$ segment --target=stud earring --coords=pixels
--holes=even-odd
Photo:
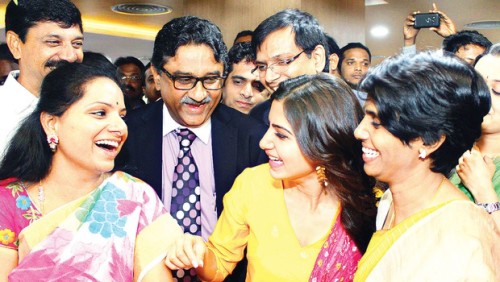
[[[421,148],[420,150],[419,148],[419,159],[424,160],[426,159],[427,155],[427,154],[426,150]]]
[[[326,177],[325,168],[324,166],[319,165],[316,167],[316,171],[318,179],[318,180],[323,187],[324,187],[328,186],[328,182]]]
[[[51,133],[47,135],[47,141],[51,150],[53,153],[56,152],[57,148],[57,146],[59,142],[58,136],[55,133]]]

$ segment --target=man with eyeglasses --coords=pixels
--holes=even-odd
[[[254,30],[254,34],[252,38],[252,46],[256,55],[256,66],[255,70],[264,86],[272,93],[276,90],[282,81],[302,75],[307,74],[316,74],[323,71],[327,62],[328,54],[327,41],[323,30],[319,23],[311,14],[295,9],[286,9],[275,14],[266,19]],[[269,125],[268,117],[271,103],[269,100],[254,108],[249,114]]]
[[[185,203],[186,209],[179,211],[175,210],[179,193],[177,187],[183,181],[193,176],[187,172],[178,177],[180,163],[189,164],[189,171],[198,176],[199,185],[193,190],[198,191],[199,201],[197,205],[201,208],[200,233],[206,240],[212,232],[218,217],[222,210],[222,200],[224,195],[231,187],[236,177],[246,168],[266,162],[267,157],[258,144],[266,129],[264,125],[248,116],[243,114],[220,103],[223,86],[227,71],[227,50],[218,27],[206,20],[191,16],[174,19],[164,25],[156,36],[152,58],[152,70],[157,87],[161,92],[162,100],[131,113],[127,118],[129,136],[117,161],[117,167],[143,180],[152,186],[163,201],[166,207],[187,233],[197,233],[199,226],[182,226],[193,221],[185,218],[186,214],[197,214],[197,210],[191,206],[198,201],[195,194],[192,201]],[[195,138],[186,143],[191,149],[184,148],[184,134]],[[177,271],[174,275],[179,279],[185,275],[194,275]],[[188,150],[192,158],[179,160]],[[191,193],[193,189],[187,189],[186,193]]]
[[[56,68],[61,61],[74,62],[81,62],[83,58],[83,31],[80,11],[70,0],[36,0],[24,1],[12,0],[3,2],[8,2],[5,12],[5,34],[6,42],[14,58],[18,60],[19,70],[11,71],[5,82],[0,88],[0,157],[22,120],[34,110],[38,101],[39,92],[42,82],[46,75]]]
[[[131,110],[138,109],[146,104],[142,98],[144,94],[142,89],[143,83],[143,74],[145,70],[144,64],[138,59],[129,55],[128,57],[119,57],[114,63],[117,68],[117,73],[124,90],[125,103],[127,110]]]
[[[252,108],[268,99],[269,97],[269,93],[264,87],[260,81],[257,73],[253,72],[255,68],[255,57],[250,42],[236,43],[229,51],[228,75],[224,85],[222,102],[226,105],[239,111],[245,114],[248,114]]]

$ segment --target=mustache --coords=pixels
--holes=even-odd
[[[198,102],[187,96],[185,96],[181,98],[180,102],[183,104],[197,105],[209,103],[213,100],[212,99],[210,96],[205,97],[202,101]]]
[[[65,60],[50,60],[45,63],[45,67],[47,67],[53,69],[54,69],[66,64],[69,64],[69,62]]]

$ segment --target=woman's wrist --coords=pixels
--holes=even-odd
[[[493,212],[500,211],[500,202],[494,202],[490,203],[478,203],[476,204],[486,210],[489,214],[492,214]]]

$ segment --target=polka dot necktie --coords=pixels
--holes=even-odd
[[[191,152],[191,144],[196,139],[196,135],[188,129],[178,129],[176,132],[180,147],[178,158],[178,163],[175,167],[173,176],[171,206],[171,213],[181,227],[183,227],[184,231],[191,234],[201,236],[201,212],[200,193],[199,176],[198,169]],[[173,272],[176,281],[199,281],[194,270],[181,270]]]

